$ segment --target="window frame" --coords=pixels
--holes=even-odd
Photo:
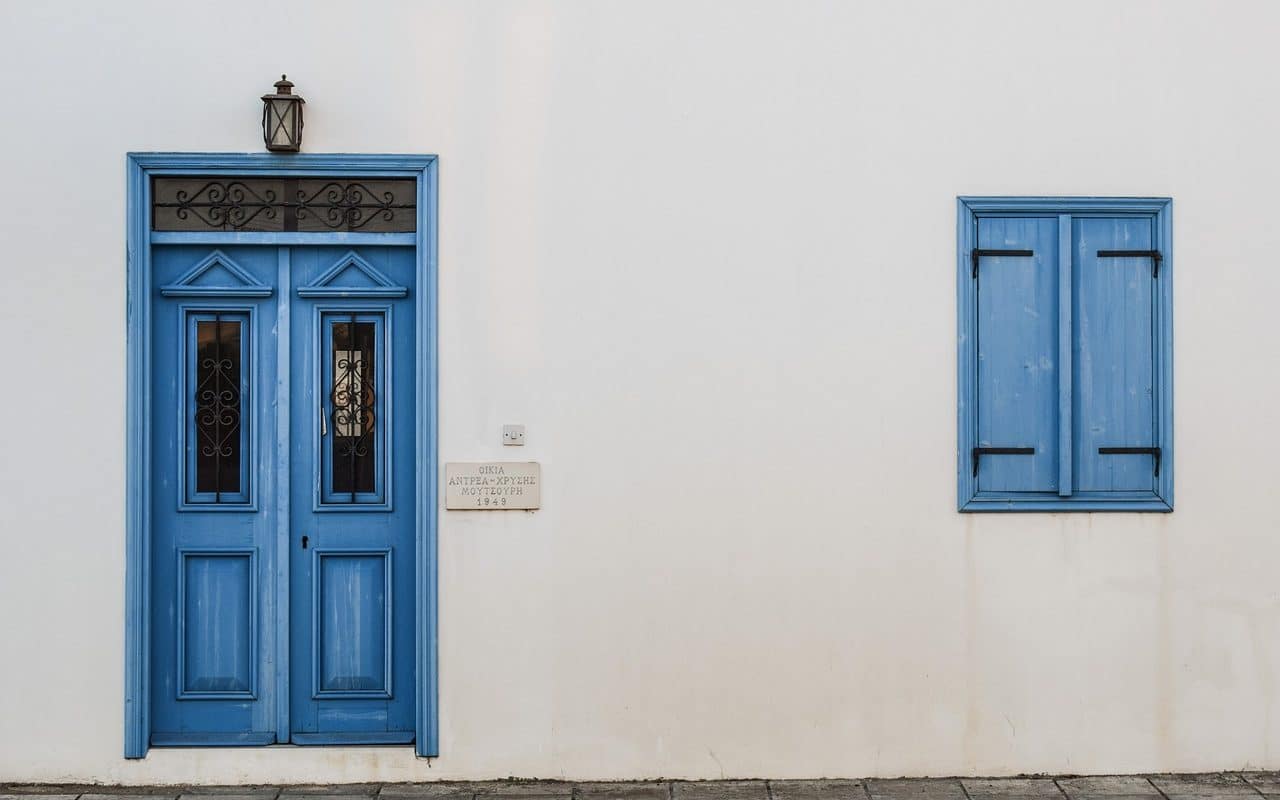
[[[1174,509],[1173,340],[1172,289],[1174,258],[1171,197],[993,197],[961,196],[957,198],[957,463],[958,510],[962,512],[1077,512],[1106,511],[1169,512]],[[980,492],[972,468],[972,449],[977,446],[977,282],[972,275],[971,251],[976,245],[977,220],[982,216],[1035,216],[1065,216],[1067,239],[1059,238],[1059,261],[1069,266],[1074,255],[1070,233],[1071,219],[1086,217],[1143,217],[1154,219],[1154,247],[1163,256],[1155,279],[1153,318],[1154,390],[1156,394],[1155,446],[1161,449],[1161,466],[1153,492],[1073,492],[1070,496],[1013,492]],[[1059,336],[1074,337],[1071,314],[1059,314]],[[1073,306],[1073,288],[1070,280],[1060,280],[1060,302]],[[1060,429],[1064,447],[1071,449],[1070,415]],[[1072,395],[1065,389],[1059,396],[1060,407],[1071,408]]]
[[[312,462],[320,474],[316,476],[312,510],[319,513],[388,512],[394,509],[392,494],[394,456],[392,449],[394,420],[391,373],[392,324],[393,306],[390,302],[373,304],[317,304],[313,311],[315,352],[323,354],[314,365],[314,378],[326,422],[323,428],[315,431]],[[357,322],[372,322],[375,326],[374,391],[377,398],[378,421],[374,429],[375,492],[336,492],[333,486],[332,442],[335,425],[332,421],[332,325],[346,317],[354,317]]]
[[[179,382],[178,423],[178,448],[182,456],[178,462],[178,508],[180,512],[257,512],[256,438],[253,424],[257,414],[256,343],[256,305],[205,302],[179,304],[177,309],[180,331],[178,378]],[[198,438],[194,420],[194,398],[196,383],[197,327],[200,322],[210,321],[216,314],[241,323],[240,430],[240,451],[241,489],[237,492],[223,492],[223,499],[215,500],[213,492],[198,492],[195,448]]]

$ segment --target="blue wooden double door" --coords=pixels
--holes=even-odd
[[[412,246],[222,245],[153,245],[151,453],[151,744],[158,745],[405,743],[414,741],[415,427],[415,254]]]

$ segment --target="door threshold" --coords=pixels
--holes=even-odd
[[[150,745],[158,747],[209,746],[259,746],[275,744],[275,732],[235,732],[213,733],[176,732],[174,733],[153,733],[150,738]]]
[[[317,745],[387,745],[410,744],[415,741],[415,731],[400,731],[396,732],[310,733],[292,733],[291,738],[291,744],[308,746]]]

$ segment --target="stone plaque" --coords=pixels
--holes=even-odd
[[[479,463],[446,463],[445,468],[446,491],[445,496],[445,510],[532,510],[540,508],[540,464],[533,462],[483,462]]]

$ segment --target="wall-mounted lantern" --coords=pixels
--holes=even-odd
[[[292,93],[293,83],[287,80],[286,76],[282,75],[280,80],[274,84],[277,93],[261,96],[264,104],[263,117],[263,131],[266,148],[271,151],[297,152],[301,149],[303,122],[303,98]]]

